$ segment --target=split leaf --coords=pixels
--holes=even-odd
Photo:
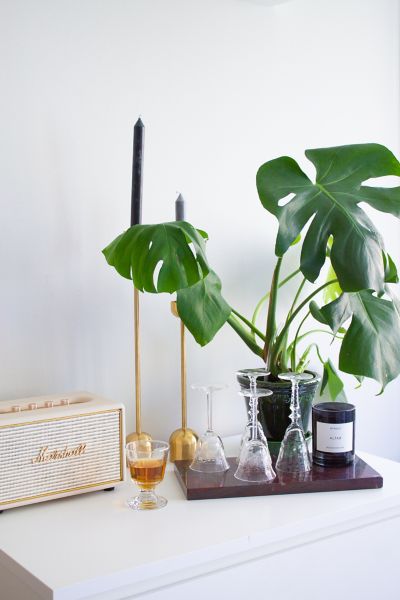
[[[279,219],[279,228],[275,249],[277,256],[282,256],[310,220],[310,225],[304,239],[301,255],[301,269],[305,277],[312,282],[316,280],[326,259],[328,239],[333,238],[330,256],[333,268],[337,275],[341,289],[346,292],[370,289],[380,292],[384,290],[385,266],[381,255],[385,244],[371,220],[359,204],[365,202],[377,210],[390,213],[400,219],[400,187],[382,188],[361,185],[369,179],[390,175],[400,176],[400,164],[392,153],[384,146],[377,144],[357,144],[345,146],[307,150],[304,154],[316,167],[316,180],[314,184],[292,158],[284,156],[270,161],[261,166],[257,174],[257,188],[262,205]],[[283,206],[281,201],[291,194],[295,195]]]
[[[221,294],[221,283],[217,275],[211,270],[206,277],[190,287],[183,289],[177,291],[177,308],[180,317],[197,342],[202,346],[208,344],[223,325],[224,325],[231,313],[231,308]]]
[[[347,399],[344,390],[344,384],[337,372],[330,359],[324,363],[323,368],[323,376],[321,384],[320,395],[321,395],[326,391],[332,401],[347,402]]]
[[[400,321],[398,308],[394,302],[374,295],[371,290],[365,290],[360,292],[348,294],[342,294],[339,298],[320,309],[313,303],[310,309],[313,316],[319,321],[329,325],[335,334],[346,321],[352,319],[343,339],[339,356],[339,370],[361,377],[370,377],[381,383],[383,390],[387,384],[400,374],[400,353],[398,347],[398,341],[400,337]]]
[[[167,292],[172,293],[180,289],[189,287],[202,280],[210,272],[205,252],[205,242],[206,234],[184,221],[173,222],[151,225],[135,225],[119,236],[103,250],[107,262],[117,270],[119,274],[128,279],[133,279],[134,284],[137,289],[153,293]]]

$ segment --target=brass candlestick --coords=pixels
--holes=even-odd
[[[181,356],[181,412],[182,426],[171,434],[169,441],[170,445],[170,461],[175,463],[175,460],[192,460],[194,457],[198,436],[193,430],[187,427],[187,396],[186,373],[186,356],[185,333],[185,327],[182,321],[180,321],[180,334]],[[176,305],[176,300],[171,303],[171,310],[175,317],[179,317]]]
[[[136,431],[128,434],[125,441],[128,443],[139,439],[150,440],[151,436],[141,430],[141,384],[140,361],[140,323],[139,300],[139,292],[135,287],[134,292],[134,346],[135,368],[135,398],[136,420]]]

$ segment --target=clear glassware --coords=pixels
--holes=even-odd
[[[257,377],[268,374],[265,370],[253,370],[249,371],[242,371],[238,373],[249,378],[250,386],[249,390],[243,390],[239,393],[244,396],[250,397],[251,435],[250,439],[247,439],[247,435],[245,431],[239,456],[238,466],[234,476],[241,481],[260,483],[264,483],[272,481],[276,476],[272,466],[271,456],[264,435],[260,436],[260,425],[258,421],[258,398],[267,396],[272,394],[272,391],[267,389],[257,390]]]
[[[247,377],[249,379],[249,383],[250,389],[256,390],[257,385],[256,382],[258,377],[264,376],[268,376],[270,372],[266,370],[256,369],[248,369],[246,370],[241,370],[236,372],[237,376]],[[246,425],[241,438],[237,460],[239,463],[239,458],[242,447],[245,442],[251,440],[252,430],[252,424],[251,409],[249,404],[248,416],[249,414],[249,419]],[[258,432],[259,438],[267,445],[267,439],[262,428],[261,423],[257,420],[258,426]],[[264,395],[267,396],[271,394],[269,392]]]
[[[207,402],[207,429],[203,435],[201,435],[197,442],[195,455],[189,469],[199,472],[210,473],[224,472],[230,468],[226,458],[222,441],[220,437],[213,431],[212,414],[213,393],[226,388],[228,386],[221,384],[213,384],[209,385],[199,384],[191,384],[192,389],[202,390],[206,394]]]
[[[291,422],[288,427],[281,445],[276,465],[276,469],[281,473],[289,473],[297,476],[300,474],[309,472],[311,469],[311,461],[309,452],[303,429],[299,399],[299,382],[311,379],[313,375],[306,373],[300,373],[288,372],[279,374],[279,378],[283,380],[290,381],[292,387],[291,391],[290,418]]]
[[[140,490],[138,495],[127,500],[128,506],[134,510],[152,510],[161,508],[166,506],[167,501],[164,497],[156,495],[154,488],[158,484],[163,480],[165,472],[169,448],[169,443],[155,440],[140,439],[135,441],[129,442],[126,446],[126,451],[127,463],[130,470],[131,479],[139,486]]]

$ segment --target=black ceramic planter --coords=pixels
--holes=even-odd
[[[268,381],[267,378],[257,378],[257,387],[270,389],[273,393],[272,395],[259,398],[259,420],[269,443],[275,443],[279,446],[283,438],[289,422],[291,391],[291,386],[290,382],[280,381]],[[313,379],[300,383],[299,388],[299,392],[300,402],[304,431],[308,433],[310,424],[311,408],[320,379],[318,375],[311,371],[306,371],[313,375]],[[246,377],[238,376],[238,380],[241,388],[248,389],[249,383]],[[246,402],[248,405],[248,400],[246,397]]]

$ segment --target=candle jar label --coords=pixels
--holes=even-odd
[[[336,453],[350,452],[353,451],[353,422],[343,423],[329,423],[317,422],[317,432],[316,449],[321,452]]]

